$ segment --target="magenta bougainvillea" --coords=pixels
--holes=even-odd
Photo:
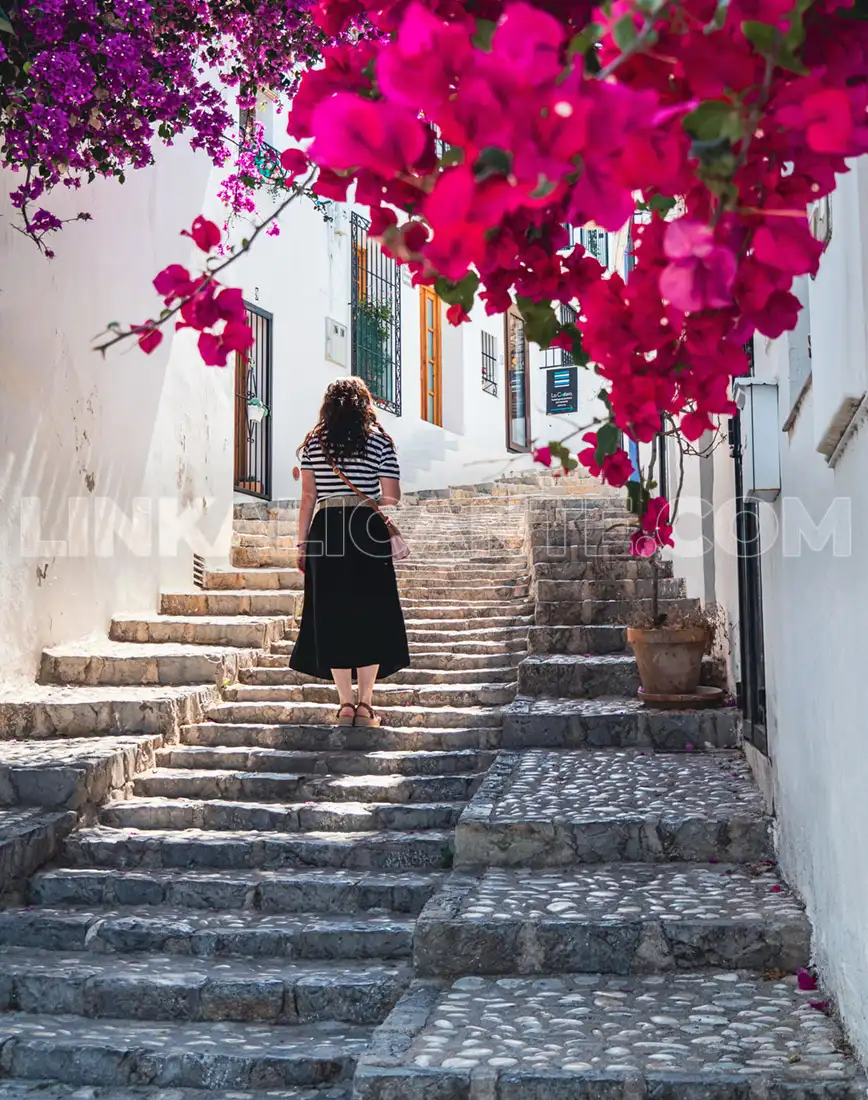
[[[336,39],[302,77],[288,116],[294,172],[317,171],[314,188],[324,199],[357,201],[371,208],[372,231],[389,251],[449,304],[449,321],[463,323],[477,299],[493,314],[517,305],[531,340],[565,349],[600,376],[609,415],[575,458],[562,444],[539,448],[537,459],[572,469],[579,463],[613,486],[626,486],[640,525],[633,551],[650,555],[672,540],[670,508],[646,472],[636,483],[622,439],[648,444],[666,427],[696,441],[720,415],[731,413],[730,382],[748,369],[743,345],[756,333],[775,338],[795,325],[799,306],[792,280],[817,270],[823,246],[809,232],[808,206],[831,192],[847,158],[868,152],[868,28],[857,0],[483,0],[320,0],[312,15],[321,35]],[[607,272],[572,239],[569,227],[593,225],[614,232],[629,224],[635,266],[628,281]],[[189,88],[189,118],[198,95],[197,141],[213,141],[207,95]],[[43,105],[30,104],[48,165],[55,164]],[[41,78],[67,88],[82,78],[73,60]],[[562,324],[558,303],[579,303],[576,323]],[[96,6],[83,0],[46,0],[39,9]],[[358,25],[374,29],[357,43],[345,40]],[[119,12],[150,7],[114,2]],[[130,14],[137,35],[150,33]],[[280,49],[268,63],[283,68]]]
[[[312,21],[309,0],[43,0],[6,5],[8,18],[0,14],[0,162],[20,173],[12,198],[27,231],[51,254],[45,242],[63,223],[48,209],[47,194],[59,184],[77,189],[100,174],[124,180],[125,173],[152,163],[154,142],[172,143],[180,134],[188,134],[193,147],[204,149],[218,165],[228,162],[237,141],[238,107],[253,105],[259,87],[290,96],[304,67],[316,60],[330,40]]]

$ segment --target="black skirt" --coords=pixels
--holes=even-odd
[[[291,669],[322,679],[331,679],[330,670],[352,668],[354,676],[359,667],[380,665],[379,677],[386,677],[410,664],[409,648],[386,524],[372,508],[361,505],[320,509],[314,517],[308,537],[302,619],[290,662]]]

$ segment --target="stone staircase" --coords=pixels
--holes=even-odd
[[[0,1073],[0,1096],[91,1097],[264,1096],[274,1089],[290,1100],[346,1100],[359,1056],[412,981],[415,921],[452,866],[455,826],[496,755],[501,740],[502,708],[512,701],[534,611],[529,589],[524,496],[556,485],[527,477],[512,491],[422,493],[400,511],[414,554],[399,572],[414,666],[378,686],[375,702],[385,722],[379,730],[334,727],[335,691],[288,668],[300,608],[302,579],[295,567],[295,507],[240,506],[229,569],[205,570],[198,591],[164,593],[158,615],[116,616],[107,638],[91,638],[44,652],[39,684],[29,696],[0,699],[0,730],[7,760],[36,737],[43,759],[33,799],[78,810],[79,822],[48,867],[31,876],[19,900],[0,912]]]
[[[414,494],[399,511],[414,555],[398,569],[414,666],[379,684],[374,701],[385,721],[377,730],[333,726],[335,690],[288,669],[301,600],[293,505],[240,505],[230,568],[203,570],[201,590],[163,595],[159,615],[116,618],[109,636],[45,651],[40,684],[29,696],[0,699],[0,799],[56,810],[67,837],[0,914],[0,1100],[350,1100],[802,1100],[865,1100],[865,1082],[836,1024],[794,989],[793,971],[810,960],[810,930],[800,906],[776,873],[768,818],[739,751],[734,710],[663,713],[641,708],[624,626],[633,607],[649,596],[648,564],[627,558],[624,505],[584,480],[523,475],[503,484]],[[683,602],[684,585],[668,573],[663,598]]]

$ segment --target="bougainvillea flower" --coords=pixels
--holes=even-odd
[[[385,101],[373,101],[354,94],[340,93],[318,105],[313,117],[314,140],[309,155],[320,164],[338,171],[366,168],[376,175],[386,177],[393,175],[409,163],[413,163],[421,156],[425,146],[426,136],[422,123],[410,110],[397,107]]]
[[[707,225],[685,219],[679,219],[670,223],[665,233],[664,250],[670,262],[660,275],[659,287],[662,297],[684,312],[696,312],[704,310],[725,308],[732,303],[732,291],[737,269],[737,260],[730,248],[715,242],[714,233]]]
[[[623,488],[634,474],[633,464],[628,454],[624,450],[620,449],[613,454],[607,455],[603,460],[601,470],[601,479],[616,488]]]
[[[182,234],[191,237],[197,246],[204,252],[210,252],[220,244],[221,238],[221,232],[216,224],[200,215],[194,220],[191,231]]]

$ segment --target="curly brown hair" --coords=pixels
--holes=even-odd
[[[316,425],[306,436],[298,454],[316,437],[325,456],[329,461],[337,463],[365,454],[368,436],[375,432],[383,436],[394,448],[394,442],[379,423],[370,390],[360,377],[351,376],[336,379],[327,388]]]

